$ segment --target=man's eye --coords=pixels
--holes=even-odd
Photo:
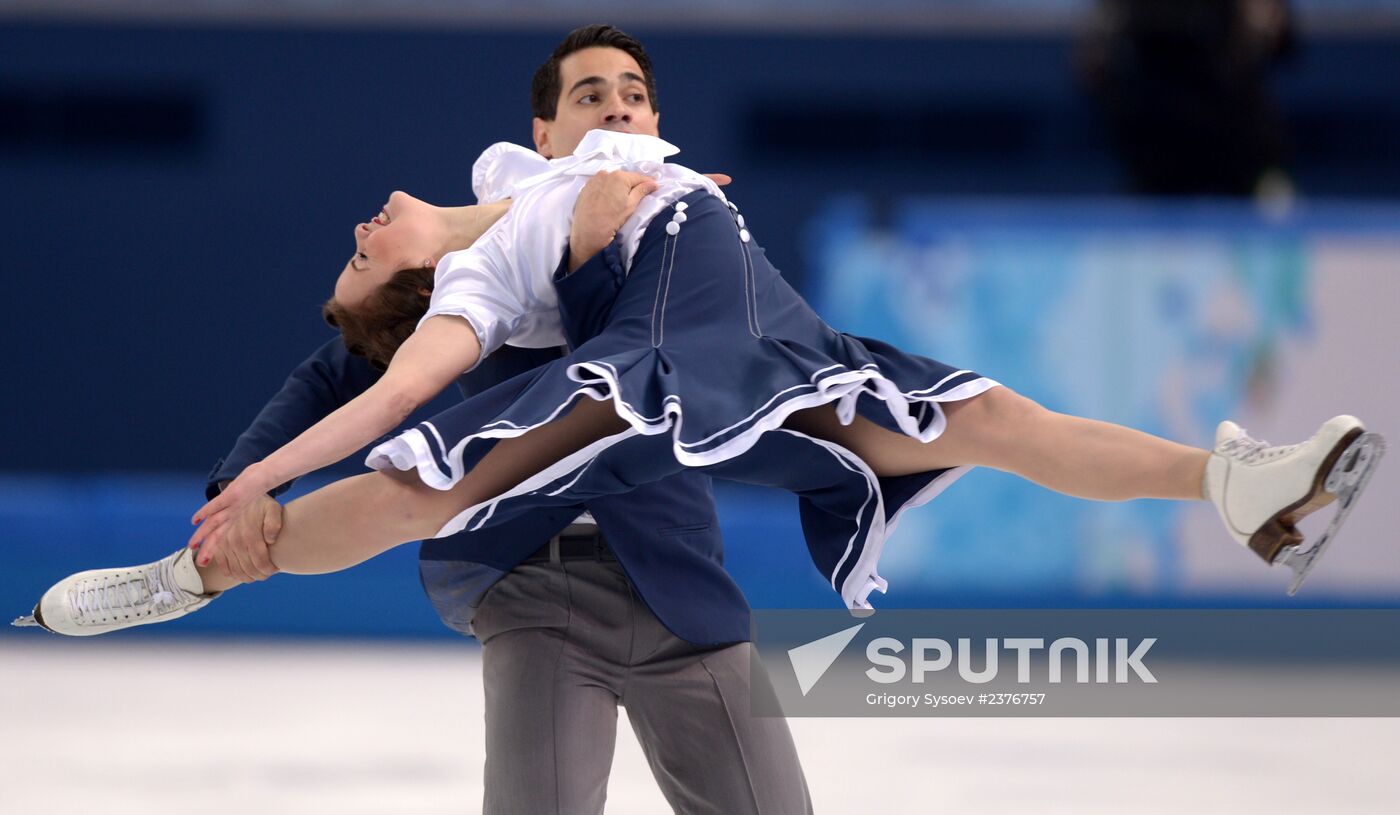
[[[582,103],[589,103],[597,100],[596,94],[589,94],[582,97],[578,100]]]
[[[638,94],[634,94],[630,97],[632,101],[640,103],[645,101],[645,96],[639,93]]]

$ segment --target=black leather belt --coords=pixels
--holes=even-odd
[[[562,561],[579,560],[616,561],[616,557],[608,546],[596,524],[570,524],[546,544],[525,559],[523,563],[536,563],[549,562],[553,559],[552,551],[557,550],[557,558]]]

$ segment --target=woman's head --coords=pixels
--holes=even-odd
[[[447,220],[440,209],[400,191],[394,191],[374,219],[354,227],[355,252],[345,266],[335,286],[334,300],[347,308],[356,309],[377,289],[385,284],[399,271],[416,268],[432,271],[450,238]]]
[[[327,322],[340,330],[347,348],[353,353],[367,357],[377,368],[385,369],[396,350],[413,331],[427,309],[433,285],[434,269],[451,234],[442,210],[397,190],[372,220],[354,227],[355,252],[338,277],[333,297],[321,309]]]
[[[401,343],[411,334],[427,310],[432,292],[436,264],[446,254],[470,247],[507,213],[511,203],[508,199],[489,204],[458,207],[435,207],[401,192],[394,192],[376,217],[354,228],[355,252],[337,280],[334,296],[323,306],[323,315],[330,324],[340,329],[348,348],[354,353],[368,357],[377,367],[385,368]]]

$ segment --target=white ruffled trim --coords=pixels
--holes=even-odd
[[[903,393],[871,363],[857,370],[846,369],[839,373],[817,379],[824,371],[843,366],[830,366],[813,373],[813,384],[792,386],[776,394],[757,410],[742,419],[695,442],[679,441],[683,422],[683,411],[679,397],[672,395],[664,399],[660,416],[648,417],[618,397],[614,399],[618,415],[643,434],[652,435],[673,427],[674,452],[679,462],[688,466],[703,466],[727,460],[747,452],[762,434],[777,429],[796,411],[835,402],[838,420],[849,426],[856,413],[855,405],[861,394],[871,394],[885,403],[901,432],[926,443],[935,439],[946,430],[947,418],[938,403],[968,399],[1001,384],[982,376],[935,396],[928,393],[950,379],[971,372],[965,370],[954,372],[932,387]],[[596,388],[601,385],[613,394],[621,394],[618,372],[608,363],[591,361],[571,364],[566,372],[573,381]],[[908,414],[910,402],[932,404],[936,412],[934,420],[921,430],[918,420]],[[753,420],[756,416],[760,418],[734,438],[710,449],[696,452],[692,450]],[[810,391],[778,402],[785,394],[806,389]]]
[[[828,578],[850,609],[869,609],[868,596],[875,591],[885,592],[888,584],[875,570],[885,542],[906,510],[929,502],[971,468],[953,468],[933,480],[902,506],[887,524],[877,477],[864,461],[842,446],[780,427],[790,415],[802,409],[835,402],[839,421],[846,425],[853,421],[858,397],[868,392],[885,402],[901,431],[927,444],[945,431],[948,418],[939,403],[965,400],[1000,384],[983,376],[936,395],[930,394],[944,382],[969,371],[957,371],[929,388],[903,393],[873,365],[816,378],[836,365],[815,372],[812,385],[799,385],[778,393],[756,412],[698,442],[680,443],[683,415],[680,397],[667,396],[659,416],[647,417],[621,397],[617,373],[610,364],[594,361],[569,365],[567,375],[581,385],[540,422],[525,427],[501,419],[458,441],[443,457],[451,472],[444,477],[427,437],[417,427],[373,448],[365,463],[373,469],[416,470],[423,483],[440,490],[451,489],[463,476],[462,450],[473,440],[517,437],[554,420],[579,397],[611,401],[618,416],[628,423],[628,430],[601,439],[551,465],[505,493],[462,510],[434,536],[443,537],[470,527],[474,532],[488,521],[501,501],[535,491],[576,470],[575,477],[550,494],[559,494],[573,485],[602,450],[633,436],[672,432],[672,449],[679,463],[688,466],[704,466],[732,459],[750,450],[764,432],[779,431],[809,439],[838,458],[843,465],[862,474],[877,505],[863,550],[841,587],[834,582],[861,533],[859,522],[846,550]],[[923,430],[909,413],[910,402],[929,404],[936,411],[934,419]],[[706,451],[687,451],[752,420],[764,413],[739,435]],[[813,387],[813,391],[777,402],[787,392]],[[422,424],[437,435],[430,421]]]

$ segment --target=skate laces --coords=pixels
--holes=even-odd
[[[174,573],[174,558],[167,558],[157,562],[158,569],[151,569],[146,572],[147,589],[150,594],[154,610],[158,612],[164,612],[178,606],[177,597],[182,599],[188,594],[176,584]]]
[[[1244,464],[1252,464],[1274,459],[1291,452],[1296,449],[1298,445],[1294,445],[1283,447],[1275,447],[1265,440],[1255,439],[1243,433],[1234,438],[1226,441],[1220,446],[1220,452],[1227,455]]]
[[[125,575],[120,578],[99,578],[81,583],[70,591],[69,600],[76,622],[83,623],[84,618],[102,616],[122,611],[140,611],[141,607],[149,604],[153,612],[162,613],[179,607],[179,601],[186,593],[175,584],[172,562],[161,561],[142,570],[141,574]]]

